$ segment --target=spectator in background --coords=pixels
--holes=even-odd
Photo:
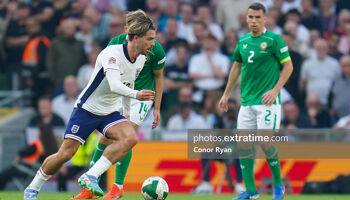
[[[293,40],[291,35],[287,32],[283,32],[282,37],[289,49],[289,53],[293,64],[293,71],[291,75],[286,83],[284,87],[288,91],[299,106],[303,104],[304,103],[299,91],[298,87],[300,80],[300,73],[301,67],[303,60],[302,56],[297,52],[292,49],[291,46]]]
[[[178,112],[172,116],[170,118],[167,124],[167,130],[172,134],[167,134],[168,136],[172,136],[172,138],[176,138],[177,140],[181,139],[186,140],[187,138],[187,130],[190,129],[208,129],[209,127],[206,123],[206,122],[203,116],[195,112],[192,108],[192,88],[187,86],[186,87],[182,87],[179,92]],[[165,137],[165,139],[171,139],[166,137]]]
[[[323,30],[319,15],[313,9],[313,0],[302,0],[301,3],[301,9],[302,7],[301,14],[301,22],[304,26],[310,30],[312,29],[316,29],[320,31],[321,33]]]
[[[161,31],[157,32],[156,37],[156,41],[157,41],[163,46],[161,47],[165,47],[167,42],[167,38],[165,33],[163,32],[159,32]]]
[[[340,70],[339,63],[334,59],[327,55],[327,42],[323,39],[318,39],[314,44],[317,54],[317,58],[311,58],[305,61],[302,66],[301,71],[301,91],[306,93],[307,96],[313,93],[317,94],[323,106],[328,106],[328,97],[330,93],[332,82],[337,79],[340,75]]]
[[[309,47],[309,58],[316,58],[317,56],[316,50],[314,49],[314,45],[315,41],[322,38],[321,35],[320,31],[316,29],[312,29],[311,31],[310,29],[310,36],[308,45]]]
[[[79,41],[83,42],[84,46],[85,53],[89,52],[89,50],[90,46],[94,39],[93,40],[92,30],[92,26],[90,22],[85,18],[83,18],[79,20],[78,27],[79,30],[75,33],[75,38]]]
[[[342,9],[339,14],[338,16],[338,20],[336,21],[338,21],[337,28],[332,32],[336,32],[343,36],[347,34],[346,31],[346,24],[350,22],[350,11],[347,9]]]
[[[197,12],[196,19],[203,22],[206,26],[208,29],[209,33],[215,37],[218,41],[222,42],[224,38],[224,35],[220,25],[212,21],[212,18],[209,6],[203,5],[197,7]]]
[[[226,31],[224,41],[221,46],[221,52],[227,56],[230,61],[233,61],[232,58],[233,60],[232,56],[235,49],[236,45],[238,41],[238,36],[236,31],[235,30],[231,30],[227,32]]]
[[[298,106],[295,102],[291,101],[290,101],[283,104],[283,108],[284,118],[281,123],[281,129],[291,129],[306,128],[310,128],[311,126],[310,122],[308,117],[300,112],[300,110]]]
[[[334,32],[330,34],[328,42],[328,55],[337,60],[338,62],[340,59],[343,55],[338,49],[338,47],[340,40],[340,34],[336,32]]]
[[[237,31],[239,37],[240,37],[244,35],[249,32],[249,30],[248,26],[246,22],[246,15],[247,15],[245,10],[241,10],[243,11],[239,12],[238,18],[239,24],[239,28],[235,31]]]
[[[77,79],[79,87],[79,90],[83,90],[87,85],[89,81],[95,67],[96,60],[99,53],[100,53],[101,49],[97,44],[93,44],[95,45],[92,45],[89,53],[88,54],[88,63],[80,67],[78,72]]]
[[[219,48],[219,43],[215,37],[211,35],[209,35],[204,38],[203,43],[203,52],[195,55],[190,59],[189,67],[189,71],[190,77],[194,80],[194,84],[197,90],[198,99],[194,100],[199,103],[203,102],[203,93],[206,91],[220,90],[224,85],[225,79],[228,73],[229,69],[229,61],[225,55],[217,51],[218,46]]]
[[[320,19],[322,24],[323,29],[323,33],[326,33],[331,31],[335,29],[336,28],[337,18],[336,13],[335,15],[333,8],[334,10],[335,2],[332,0],[319,0]]]
[[[170,52],[168,51],[177,45],[175,44],[182,43],[187,43],[187,41],[178,37],[177,32],[178,34],[178,23],[175,18],[168,18],[166,26],[166,30],[167,42],[165,46],[165,52]],[[168,61],[168,58],[167,59]]]
[[[166,32],[166,28],[168,19],[172,18],[176,20],[176,21],[180,21],[181,18],[179,14],[178,15],[179,7],[178,2],[175,0],[167,0],[166,2],[166,6],[163,13],[158,20],[158,25],[159,29],[163,32]]]
[[[309,93],[306,98],[306,110],[304,113],[309,119],[311,126],[311,128],[330,128],[331,126],[331,118],[329,114],[323,107],[319,97],[316,93]]]
[[[331,112],[335,118],[339,118],[349,114],[350,108],[350,76],[350,56],[348,55],[344,55],[340,60],[340,64],[342,73],[341,76],[337,77],[333,82],[330,94],[329,106],[332,110],[332,112]]]
[[[47,97],[42,97],[38,100],[37,105],[37,113],[30,121],[29,126],[31,127],[35,127],[41,124],[45,125],[56,126],[65,126],[64,120],[53,112],[52,103],[51,99]]]
[[[58,28],[59,35],[53,39],[52,44],[47,54],[46,64],[48,68],[49,76],[50,80],[55,84],[54,93],[56,95],[63,93],[62,82],[65,77],[69,75],[76,75],[80,66],[84,64],[86,60],[85,56],[84,47],[82,42],[77,40],[74,36],[76,32],[76,21],[70,18],[65,20]]]
[[[22,57],[22,70],[21,74],[24,88],[31,88],[33,93],[33,103],[37,102],[38,97],[48,94],[50,89],[51,89],[47,75],[46,62],[46,53],[50,46],[51,46],[51,42],[48,37],[44,35],[41,25],[40,21],[35,17],[31,17],[26,20],[26,30],[30,37],[29,41],[25,46]]]
[[[30,38],[26,30],[26,21],[30,15],[30,6],[25,3],[18,3],[17,9],[13,9],[15,10],[11,19],[8,24],[4,38],[4,46],[6,55],[5,66],[5,71],[12,73],[19,73],[21,65],[21,60],[24,48]],[[16,2],[9,2],[11,6],[15,7]]]
[[[300,11],[301,9],[301,1],[303,0],[284,0],[282,6],[281,10],[283,14],[284,13],[289,13],[287,12],[293,9]]]
[[[152,20],[156,28],[157,26],[158,28],[158,19],[159,19],[161,15],[160,2],[159,0],[146,0],[146,8],[145,10],[147,14]]]
[[[188,60],[189,56],[188,47],[185,43],[181,43],[176,46],[176,63],[173,65],[168,66],[165,68],[164,77],[164,82],[166,90],[165,107],[168,109],[172,109],[170,108],[177,104],[178,94],[179,90],[183,87],[193,86],[192,85],[188,71]]]
[[[199,21],[195,21],[193,25],[193,33],[191,33],[188,37],[187,41],[189,42],[190,48],[193,54],[194,53],[199,53],[202,46],[202,41],[203,39],[208,33],[207,27],[203,22]]]
[[[349,54],[350,52],[350,22],[349,22],[345,24],[345,35],[341,36],[338,47],[339,51],[344,54]]]
[[[113,39],[114,37],[123,33],[124,33],[125,20],[126,19],[122,17],[124,16],[119,15],[121,16],[112,16],[112,17],[109,23],[109,31],[107,37],[104,41],[100,43],[100,47],[103,48],[104,48],[108,45],[109,41]]]
[[[267,16],[266,23],[265,22],[265,27],[269,30],[273,31],[274,33],[281,34],[282,32],[282,28],[277,25],[277,21],[276,20],[273,11],[271,15],[271,12],[268,12],[266,16]]]
[[[55,23],[53,23],[52,18],[54,14],[55,10],[54,12],[52,1],[33,0],[31,2],[31,15],[39,20],[42,25],[43,30],[47,35],[50,39],[51,38],[54,36]]]
[[[109,29],[110,25],[111,15],[108,13],[101,14],[94,6],[90,5],[84,10],[84,14],[83,15],[92,25],[92,32],[94,40],[99,41],[97,42],[102,43],[108,36]]]
[[[14,178],[18,177],[19,178],[25,178],[32,175],[28,175],[28,171],[35,171],[41,164],[45,159],[47,157],[54,153],[58,151],[58,146],[55,138],[53,132],[51,124],[47,124],[39,123],[38,126],[38,138],[34,140],[30,143],[24,148],[23,148],[18,152],[14,162],[12,165],[0,172],[0,190],[5,189],[6,185]]]
[[[189,34],[192,32],[193,26],[192,19],[193,21],[193,7],[191,4],[187,3],[183,3],[180,7],[180,13],[181,19],[182,20],[178,21],[178,30],[177,34],[179,38],[186,40],[187,40]]]
[[[285,19],[284,18],[284,17],[279,9],[275,7],[270,7],[272,8],[269,8],[267,12],[270,17],[274,18],[275,21],[278,26],[282,27]],[[281,22],[282,20],[283,22],[283,23]]]
[[[54,98],[52,102],[53,108],[53,112],[63,119],[66,126],[68,123],[69,119],[74,107],[74,105],[78,97],[79,93],[79,89],[78,85],[77,80],[73,75],[66,76],[63,82],[63,89],[64,93],[59,95]]]
[[[223,28],[225,32],[232,29],[237,31],[240,27],[240,25],[239,21],[232,19],[237,19],[239,14],[242,10],[246,10],[248,7],[252,2],[252,0],[234,0],[236,1],[228,0],[221,0],[218,4],[216,11],[216,19],[217,21]]]
[[[308,43],[309,41],[310,34],[308,29],[302,24],[300,23],[301,21],[301,16],[300,12],[296,9],[292,9],[288,11],[286,15],[286,22],[291,21],[295,22],[297,26],[296,34],[296,38],[301,41],[305,43]]]
[[[90,5],[91,7],[90,0],[75,0],[70,3],[70,7],[68,12],[65,17],[72,18],[74,18],[79,19],[77,18],[82,18],[84,14],[84,12]]]

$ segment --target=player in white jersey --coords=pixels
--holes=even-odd
[[[130,109],[130,98],[134,98],[140,100],[145,101],[154,99],[155,92],[148,90],[137,91],[132,89],[137,75],[141,71],[145,61],[145,56],[154,45],[155,33],[155,28],[150,18],[145,15],[143,19],[139,19],[129,26],[127,31],[128,35],[128,43],[124,45],[113,45],[108,47],[101,52],[97,59],[95,69],[87,87],[82,92],[78,99],[68,124],[65,134],[63,143],[57,153],[47,157],[31,183],[24,191],[24,199],[37,199],[37,195],[40,190],[43,183],[59,170],[62,165],[69,160],[74,155],[78,148],[95,129],[99,131],[109,138],[115,141],[106,148],[101,158],[97,161],[95,165],[80,177],[78,181],[80,185],[89,190],[95,195],[102,196],[103,192],[98,185],[97,178],[111,166],[125,156],[138,141],[136,133],[133,127],[122,114],[129,115]],[[116,111],[117,102],[122,98],[123,106],[123,113]]]

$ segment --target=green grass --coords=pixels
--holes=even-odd
[[[236,195],[195,195],[173,194],[170,193],[167,200],[230,200]],[[284,200],[350,200],[350,195],[287,195]],[[69,200],[74,194],[72,193],[40,193],[37,200]],[[23,192],[0,192],[0,200],[23,200]],[[127,194],[121,199],[126,200],[143,200],[141,194]],[[259,200],[270,200],[272,199],[270,195],[263,195]],[[103,198],[98,198],[101,200]]]

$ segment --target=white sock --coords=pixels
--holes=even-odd
[[[37,171],[36,175],[32,181],[27,188],[32,189],[37,191],[41,191],[40,190],[42,186],[52,175],[46,175],[42,169],[41,168]]]
[[[105,171],[107,171],[112,164],[106,157],[102,155],[99,160],[95,163],[95,165],[86,172],[86,174],[91,175],[97,178],[102,175]]]
[[[120,188],[118,189],[123,189],[123,185],[118,184],[114,183],[116,185]]]

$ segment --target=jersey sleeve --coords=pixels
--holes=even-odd
[[[242,58],[240,52],[240,43],[238,42],[235,49],[232,57],[233,61],[240,63],[244,62],[242,60]]]
[[[103,67],[104,73],[109,70],[115,70],[120,71],[120,60],[115,55],[111,53],[111,48],[108,47],[102,51],[99,55],[98,57],[98,61],[101,65]]]
[[[287,61],[291,59],[289,54],[288,47],[285,43],[283,39],[280,35],[276,35],[275,40],[275,42],[274,47],[275,45],[274,52],[275,56],[276,56],[281,64],[282,64]]]
[[[152,69],[155,70],[159,70],[163,68],[164,68],[166,61],[166,55],[164,50],[161,45],[157,42],[155,40],[155,47],[154,47],[156,51],[154,51],[154,54],[152,54],[153,52],[148,53],[152,55],[149,56],[153,63],[152,64]]]

